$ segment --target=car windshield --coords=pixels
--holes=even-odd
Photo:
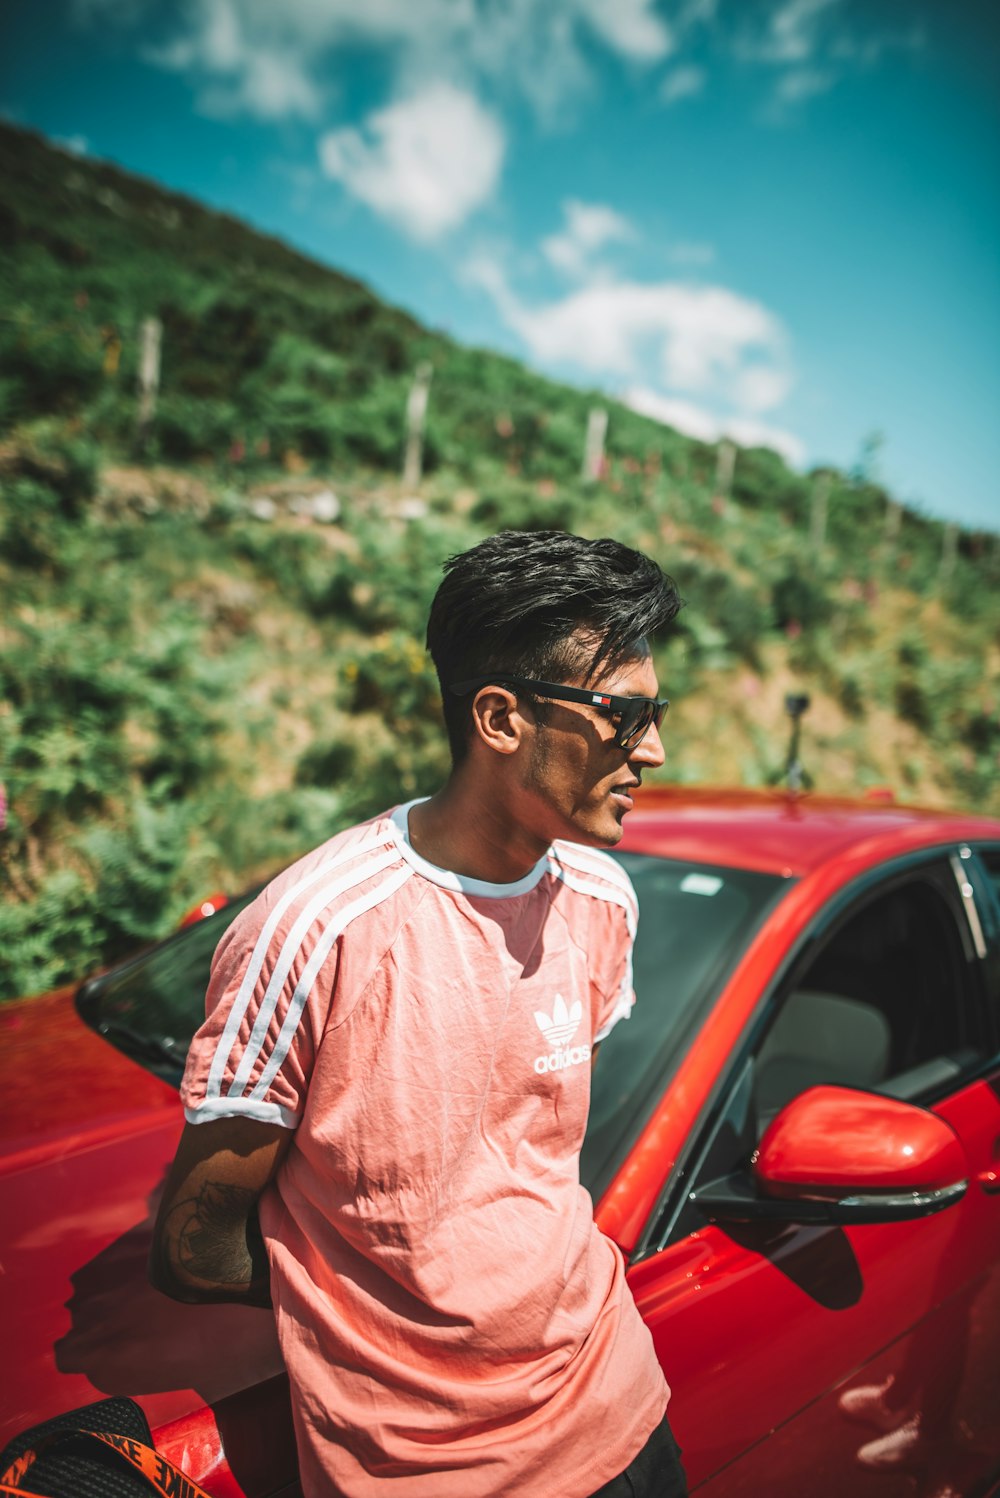
[[[581,1158],[581,1178],[596,1200],[606,1187],[692,1041],[715,995],[768,908],[788,882],[773,876],[634,854],[615,854],[633,881],[641,909],[634,965],[637,1004],[629,1021],[620,1023],[603,1043],[595,1071],[589,1126]],[[189,1041],[204,1016],[204,1000],[212,954],[228,925],[257,892],[253,890],[206,919],[82,986],[76,1000],[84,1020],[130,1057],[171,1084],[180,1085]]]
[[[596,1201],[605,1190],[694,1039],[714,999],[762,919],[789,882],[774,875],[690,863],[631,853],[613,854],[632,880],[639,902],[640,916],[634,956],[635,1007],[628,1020],[619,1023],[601,1046],[594,1072],[590,1116],[581,1159],[581,1179]]]

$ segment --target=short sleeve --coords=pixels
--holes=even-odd
[[[244,1116],[293,1128],[299,1123],[336,976],[337,946],[324,944],[322,925],[303,922],[301,912],[273,903],[266,891],[242,913],[224,935],[214,956],[206,1001],[206,1019],[192,1040],[180,1093],[188,1122],[197,1123],[220,1117]]]
[[[637,906],[633,892],[625,904],[609,904],[606,920],[610,928],[608,948],[605,954],[603,1000],[593,1044],[598,1044],[606,1038],[620,1021],[629,1017],[635,1002],[633,978],[633,951],[637,917]]]
[[[629,1019],[635,999],[632,975],[632,956],[639,916],[639,903],[629,877],[621,865],[605,855],[608,874],[602,884],[602,898],[596,901],[597,908],[591,928],[591,971],[599,979],[600,991],[596,1027],[594,1031],[594,1046],[605,1040],[620,1020]]]

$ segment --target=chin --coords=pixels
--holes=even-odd
[[[603,818],[599,824],[589,822],[585,825],[575,825],[570,840],[587,845],[599,847],[614,847],[620,842],[624,830],[621,822],[616,817]]]

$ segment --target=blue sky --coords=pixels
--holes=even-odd
[[[802,468],[826,461],[850,469],[877,432],[876,476],[909,504],[971,526],[1000,526],[1000,5],[982,0],[618,0],[47,0],[5,0],[0,45],[0,106],[7,117],[225,209],[366,281],[380,294],[461,340],[504,350],[553,375],[605,390],[700,437],[769,442]]]

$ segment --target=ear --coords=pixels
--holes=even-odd
[[[494,752],[509,755],[516,752],[534,721],[529,715],[521,710],[516,694],[508,689],[492,685],[480,689],[473,702],[471,711],[472,715],[473,737]]]

